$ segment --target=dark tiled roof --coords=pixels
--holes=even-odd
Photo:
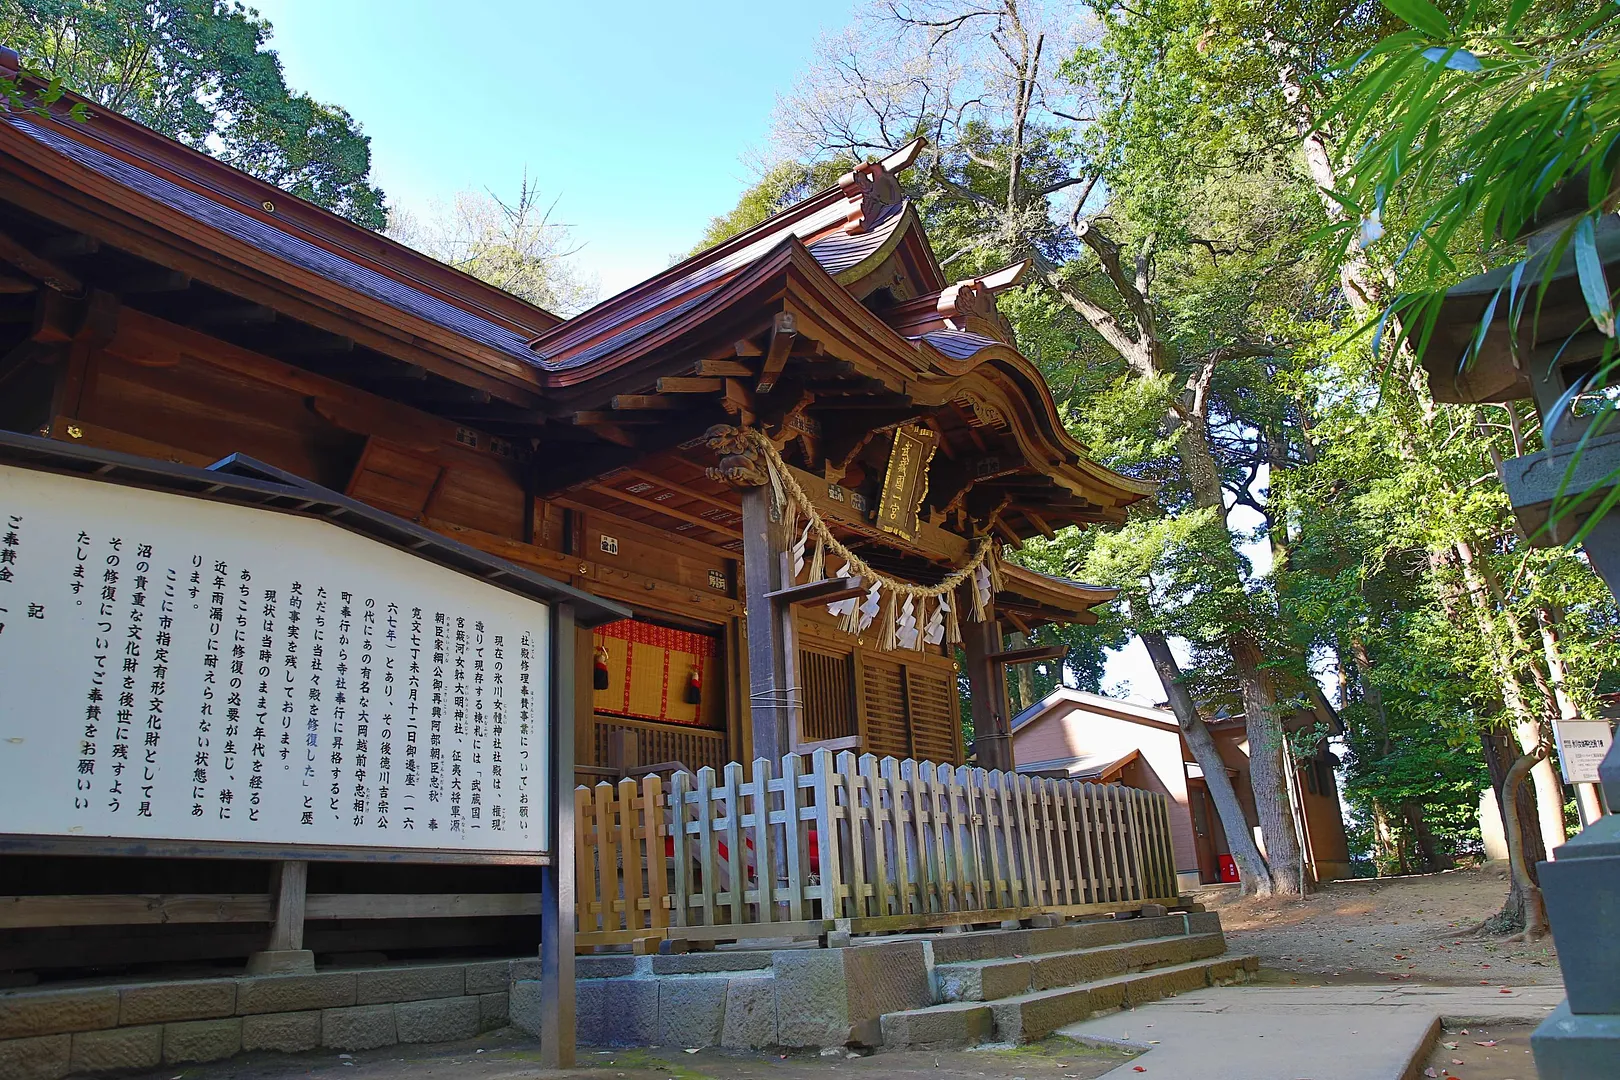
[[[47,147],[129,189],[156,200],[234,238],[372,298],[532,365],[537,361],[524,338],[502,326],[286,232],[270,224],[169,181],[139,167],[16,116],[6,116],[5,121]]]
[[[836,275],[858,264],[878,250],[891,238],[903,219],[904,202],[888,208],[869,231],[856,234],[834,233],[810,245],[809,251],[829,274]]]
[[[617,296],[577,316],[536,343],[537,350],[547,370],[569,370],[597,360],[649,334],[690,309],[739,272],[759,260],[791,237],[805,238],[828,231],[846,218],[847,205],[840,200],[804,217],[765,232],[748,243],[707,262],[701,262],[685,270],[675,267],[666,280],[651,279],[657,285],[617,307]],[[875,249],[892,231],[901,216],[893,210],[885,220],[887,227],[854,238],[838,234],[811,245],[810,250],[820,261],[823,247],[836,239],[866,241],[881,234],[871,247]],[[846,249],[835,246],[827,249],[828,258],[841,259],[847,257]],[[822,261],[831,274],[838,270]]]
[[[924,333],[920,338],[943,354],[953,359],[966,359],[985,348],[1003,344],[995,339],[967,331],[948,329],[942,329]]]

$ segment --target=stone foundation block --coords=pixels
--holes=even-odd
[[[68,1033],[45,1036],[0,1040],[0,1080],[57,1080],[69,1074],[71,1037]]]
[[[461,965],[385,969],[357,972],[357,1005],[390,1002],[400,1002],[462,996],[465,992],[465,967]]]
[[[474,1037],[480,1029],[480,1003],[477,997],[463,997],[405,1002],[395,1005],[395,1024],[397,1037],[400,1043],[433,1043],[454,1041]]]
[[[511,978],[511,962],[503,960],[468,964],[465,969],[465,983],[464,992],[469,995],[476,995],[508,992]]]
[[[373,1049],[397,1043],[395,1010],[393,1005],[371,1005],[323,1010],[321,1014],[321,1037],[323,1046],[346,1051]]]
[[[780,1045],[792,1047],[842,1045],[848,1040],[851,1023],[849,989],[845,976],[844,956],[854,950],[822,951],[794,950],[779,952],[774,956],[773,967]]]
[[[232,1018],[169,1023],[163,1027],[163,1063],[168,1064],[215,1061],[232,1056],[241,1051],[241,1018]]]
[[[74,1073],[129,1069],[154,1068],[162,1061],[163,1025],[152,1025],[77,1033],[72,1036],[70,1067]]]
[[[163,1022],[229,1017],[236,1012],[236,983],[227,979],[156,983],[125,988],[120,991],[120,1025],[158,1024]]]
[[[26,990],[0,994],[0,1040],[115,1027],[118,1023],[118,990],[108,989],[41,991]]]
[[[989,1039],[993,1029],[991,1009],[985,1005],[973,1003],[952,1007],[887,1014],[881,1018],[883,1044],[886,1049],[938,1049],[976,1045]]]
[[[629,955],[605,955],[601,956],[582,956],[576,958],[576,975],[578,979],[599,979],[631,976],[637,973],[641,958]],[[514,978],[539,980],[541,975],[539,960],[514,963]],[[645,962],[651,963],[654,958],[648,957]],[[522,975],[517,974],[521,966]]]
[[[1010,961],[1005,963],[951,965],[938,968],[937,973],[941,997],[947,1001],[989,1001],[1022,993],[1030,989],[1033,965],[1031,961]]]
[[[314,1010],[352,1006],[356,1004],[357,976],[349,972],[334,972],[312,975],[265,976],[244,978],[237,981],[236,1012],[242,1015],[261,1013]]]
[[[247,960],[245,971],[250,975],[289,974],[311,974],[315,973],[314,954],[312,950],[267,950],[250,954]]]
[[[511,1025],[534,1037],[540,1036],[541,1024],[542,984],[536,980],[515,980],[511,985],[508,1006],[508,1020]],[[585,1006],[588,995],[587,982],[576,982],[576,1039],[581,1044],[592,1045],[585,1033],[588,1027]],[[595,1018],[597,1026],[590,1030],[599,1030],[599,1018]]]
[[[242,1050],[247,1051],[264,1050],[289,1053],[313,1050],[321,1045],[321,1013],[317,1011],[257,1014],[242,1018]]]
[[[576,1036],[579,1043],[590,1046],[651,1045],[658,1043],[660,1030],[659,1011],[660,1005],[659,980],[629,978],[581,981],[576,986]]]
[[[858,947],[845,953],[845,983],[847,988],[849,1020],[855,1022],[902,1010],[929,1006],[935,1002],[924,943],[916,941],[893,941],[878,945]]]
[[[728,980],[720,1045],[730,1049],[753,1049],[774,1046],[779,1042],[774,979],[768,976],[734,977]]]
[[[743,971],[765,971],[771,968],[771,954],[763,951],[718,951],[703,953],[691,953],[683,955],[660,955],[651,957],[651,972],[660,975],[725,973]]]
[[[487,993],[479,996],[479,1031],[495,1030],[507,1026],[509,1015],[509,993],[504,991],[499,993]]]
[[[658,1006],[659,1044],[672,1047],[697,1048],[719,1045],[721,1039],[729,980],[723,977],[679,976],[658,980],[659,994]]]
[[[1162,904],[1144,904],[1140,913],[1142,917],[1151,918],[1164,917],[1167,913],[1167,907]]]

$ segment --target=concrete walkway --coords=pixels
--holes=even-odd
[[[1058,1033],[1094,1045],[1125,1045],[1148,1050],[1143,1056],[1106,1074],[1101,1080],[1334,1080],[1407,1080],[1418,1075],[1441,1024],[1538,1023],[1563,999],[1562,986],[1522,987],[1503,994],[1500,987],[1449,987],[1404,985],[1391,987],[1225,987],[1200,991],[1061,1028]]]

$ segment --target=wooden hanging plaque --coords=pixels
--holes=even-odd
[[[919,512],[927,491],[929,465],[937,445],[937,433],[928,428],[904,425],[895,429],[893,443],[877,513],[878,529],[914,542],[919,535]]]

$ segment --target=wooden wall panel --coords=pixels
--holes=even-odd
[[[581,556],[604,565],[669,581],[712,597],[735,596],[734,561],[727,552],[593,509],[585,508],[577,511],[583,515]],[[710,571],[717,572],[725,588],[715,588]],[[611,538],[616,551],[605,550],[603,537]]]
[[[866,751],[882,756],[911,757],[905,699],[904,670],[901,664],[878,654],[862,652],[860,656],[866,740]]]
[[[906,668],[907,705],[913,744],[913,754],[917,759],[941,763],[955,763],[959,741],[959,708],[954,685],[948,671],[913,663]]]
[[[803,733],[805,741],[814,742],[845,738],[858,734],[857,706],[854,687],[853,654],[848,651],[838,652],[808,646],[799,648],[799,676],[802,687],[804,708]]]
[[[169,367],[145,367],[107,351],[92,357],[78,418],[92,425],[188,450],[215,460],[239,451],[338,490],[344,490],[364,440],[329,424],[309,409],[303,397],[277,386],[240,376],[185,354]]]

